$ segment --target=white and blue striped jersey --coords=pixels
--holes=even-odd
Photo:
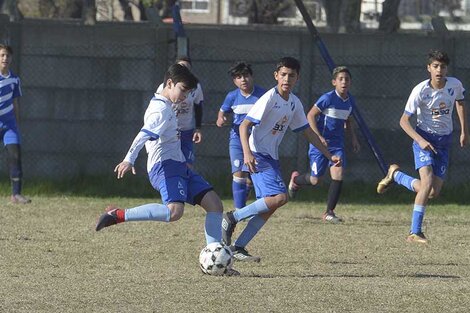
[[[203,105],[203,100],[204,100],[202,88],[198,82],[196,89],[192,90],[188,95],[186,99],[180,102],[172,104],[172,107],[176,114],[178,121],[178,126],[181,131],[191,130],[195,128],[194,105]],[[157,88],[157,93],[160,94],[163,89],[163,83]]]
[[[144,116],[144,124],[142,128],[135,138],[124,160],[133,164],[138,156],[139,152],[145,144],[148,155],[147,166],[147,170],[149,173],[155,164],[169,159],[181,162],[186,162],[183,154],[181,150],[181,146],[180,135],[178,130],[176,114],[173,110],[171,101],[161,95],[155,94],[151,100]]]
[[[327,142],[329,147],[344,147],[344,139],[345,133],[344,129],[345,123],[351,114],[355,103],[354,97],[348,93],[348,99],[342,99],[337,93],[335,89],[331,91],[323,94],[315,104],[315,106],[322,112],[317,117],[317,127],[320,133],[325,139]]]
[[[431,87],[429,78],[415,86],[409,97],[405,107],[405,114],[411,116],[417,114],[417,127],[428,133],[441,136],[450,134],[453,130],[452,114],[455,105],[455,101],[459,101],[464,100],[465,90],[459,80],[453,77],[448,77],[444,88],[436,90]]]
[[[309,126],[302,103],[294,94],[290,93],[287,101],[282,98],[278,92],[276,86],[266,92],[253,106],[246,116],[247,119],[255,124],[252,129],[252,132],[249,138],[250,151],[268,155],[277,161],[279,159],[278,152],[278,148],[288,127],[295,131],[303,130]]]
[[[10,119],[15,117],[13,102],[14,99],[22,95],[19,77],[15,75],[10,71],[8,75],[4,76],[0,74],[0,119],[5,120]]]
[[[233,113],[232,128],[237,134],[239,130],[239,126],[242,122],[254,104],[266,91],[265,89],[255,85],[252,93],[248,96],[244,96],[241,92],[239,88],[229,92],[221,106],[220,111],[227,113]]]

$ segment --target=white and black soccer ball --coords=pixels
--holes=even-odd
[[[232,268],[233,262],[233,254],[229,247],[222,244],[218,242],[208,244],[206,247],[204,247],[200,253],[199,259],[200,267],[203,273],[210,275],[218,276],[223,275]]]

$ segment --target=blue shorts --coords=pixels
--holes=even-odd
[[[254,153],[257,163],[257,172],[250,174],[254,186],[257,199],[275,195],[282,194],[287,192],[286,186],[283,182],[279,164],[279,160],[275,160],[268,156],[262,155],[263,154]],[[247,170],[245,166],[243,170]]]
[[[20,144],[20,137],[16,122],[16,120],[13,116],[13,118],[8,118],[4,120],[3,121],[0,117],[0,137],[2,140],[4,145],[13,144]]]
[[[213,189],[212,186],[199,175],[189,169],[185,162],[180,162],[173,160],[167,160],[155,164],[149,174],[149,179],[152,186],[161,194],[162,202],[165,204],[173,202],[185,202],[192,205],[199,204],[200,199],[197,197],[204,193],[204,194]]]
[[[420,135],[426,140],[431,143],[437,152],[436,154],[431,151],[421,149],[418,143],[413,142],[413,149],[415,165],[415,169],[418,170],[422,167],[427,166],[432,166],[433,172],[434,175],[444,180],[449,164],[449,151],[452,137],[451,134],[442,136],[434,135],[424,131],[417,127],[416,132]]]
[[[181,139],[181,149],[183,153],[187,163],[192,164],[194,163],[194,159],[195,159],[194,155],[194,151],[193,138],[194,130],[187,130],[185,131],[181,131],[180,137]]]
[[[310,145],[309,152],[310,167],[311,171],[310,175],[316,177],[321,177],[326,173],[326,169],[334,165],[331,161],[326,158],[315,146]],[[337,155],[337,156],[341,157],[341,168],[345,168],[346,163],[344,149],[336,147],[328,147],[328,151],[333,155]]]
[[[232,130],[230,134],[229,145],[229,150],[232,174],[236,172],[242,171],[242,169],[244,162],[244,158],[243,151],[240,139],[239,134]]]
[[[443,179],[445,178],[447,170],[449,163],[449,148],[441,148],[435,147],[437,154],[431,151],[421,149],[419,145],[415,142],[413,142],[413,149],[415,165],[415,169],[418,170],[422,167],[427,166],[432,166],[433,172],[434,175]]]

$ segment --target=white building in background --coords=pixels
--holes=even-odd
[[[250,0],[180,0],[182,19],[188,23],[211,24],[248,24],[249,4]],[[401,21],[401,29],[430,29],[431,25],[430,22],[431,18],[434,14],[433,2],[429,0],[402,0],[400,3],[399,14]],[[361,11],[361,20],[362,28],[367,29],[378,29],[378,21],[382,12],[382,8],[384,0],[362,0]],[[456,17],[461,19],[457,22],[447,22],[447,27],[452,30],[470,30],[470,23],[466,23],[466,19],[470,20],[470,0],[460,0],[461,5],[461,9],[453,12]],[[322,0],[303,0],[303,1],[309,12],[315,25],[319,27],[326,26],[326,16],[322,4]],[[286,25],[303,25],[304,22],[300,13],[293,4],[292,9],[284,11],[279,21]],[[442,11],[437,13],[441,16],[449,16],[448,12]]]

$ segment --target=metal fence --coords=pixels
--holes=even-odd
[[[91,26],[52,24],[26,24],[13,24],[19,34],[15,61],[23,86],[21,131],[23,138],[23,160],[25,177],[54,178],[67,178],[97,175],[112,175],[113,168],[124,156],[130,144],[142,125],[144,111],[166,69],[176,57],[170,28],[153,28],[149,25],[112,25]],[[231,176],[228,148],[229,126],[219,129],[215,124],[217,113],[227,92],[235,88],[227,72],[229,66],[238,60],[245,60],[253,65],[256,83],[268,89],[275,85],[273,74],[277,60],[286,55],[298,58],[302,63],[301,78],[295,90],[308,111],[321,94],[332,89],[330,74],[305,31],[301,28],[269,27],[201,27],[189,27],[194,73],[199,77],[204,91],[203,142],[196,146],[196,170],[209,179]],[[399,162],[407,172],[413,173],[411,141],[399,127],[398,122],[412,87],[427,77],[425,54],[432,47],[446,47],[453,61],[450,72],[468,85],[470,63],[465,56],[467,41],[456,38],[444,39],[427,34],[386,36],[370,35],[329,35],[324,38],[336,63],[350,67],[353,75],[352,93],[374,137],[388,162]],[[288,131],[280,147],[281,165],[286,179],[294,169],[308,171],[307,141],[301,136]],[[383,176],[365,141],[361,139],[362,151],[357,155],[348,150],[346,180],[373,182]],[[451,183],[464,183],[470,173],[469,161],[470,149],[460,150],[457,143],[458,135],[454,137],[449,176]],[[136,165],[139,173],[145,173],[145,154],[143,151]],[[4,154],[0,154],[0,163],[6,164]],[[2,175],[7,175],[6,166],[2,166]]]

